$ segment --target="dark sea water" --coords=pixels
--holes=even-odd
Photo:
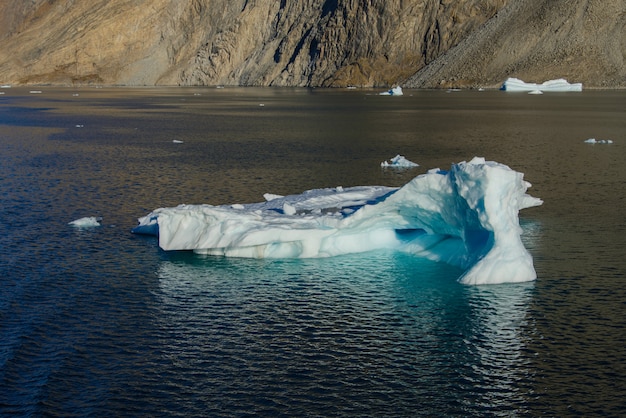
[[[626,406],[626,91],[595,91],[533,95],[488,91],[406,91],[403,97],[381,97],[374,91],[233,88],[55,89],[42,87],[36,95],[23,88],[0,89],[0,157],[0,416],[396,416],[620,416]],[[532,283],[469,287],[455,282],[462,271],[404,254],[381,252],[325,259],[295,260],[230,259],[160,251],[154,238],[131,235],[136,219],[159,207],[190,203],[246,203],[263,201],[262,193],[291,194],[322,187],[366,185],[399,186],[427,170],[476,157],[502,162],[523,173],[533,187],[529,192],[545,201],[543,206],[522,211],[523,241],[534,257],[538,280]],[[416,170],[382,170],[379,163],[398,154],[420,164]],[[85,216],[102,216],[102,227],[77,230],[67,223]],[[612,139],[614,144],[584,144],[587,138]]]

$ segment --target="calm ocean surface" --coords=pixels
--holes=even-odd
[[[0,102],[0,416],[398,416],[620,416],[626,405],[626,91],[594,91],[533,95],[488,91],[405,91],[404,97],[379,97],[376,91],[232,88],[58,89],[42,87],[37,94],[21,88],[3,89]],[[523,241],[534,257],[538,281],[524,284],[473,287],[457,284],[458,269],[392,252],[307,260],[255,260],[218,258],[160,251],[154,238],[130,235],[137,218],[158,207],[190,203],[247,203],[263,201],[263,193],[291,194],[322,187],[369,185],[399,186],[430,168],[444,167],[478,155],[521,170],[545,205],[522,211]],[[398,172],[380,169],[380,162],[398,154],[420,164],[420,168]],[[102,216],[102,227],[75,230],[67,222],[86,216]],[[584,144],[587,138],[612,139],[614,144]]]

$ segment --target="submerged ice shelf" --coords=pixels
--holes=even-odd
[[[502,164],[477,157],[470,161],[453,164],[449,171],[434,169],[415,178],[401,188],[374,186],[309,190],[299,195],[281,196],[265,194],[266,201],[261,203],[214,206],[210,205],[180,205],[176,207],[158,209],[139,219],[139,225],[133,229],[134,233],[156,235],[163,250],[192,250],[198,253],[236,257],[283,258],[326,257],[384,249],[395,249],[460,267],[465,270],[459,281],[468,284],[480,284],[529,281],[536,278],[532,257],[522,244],[518,213],[522,209],[540,205],[542,201],[527,194],[529,183],[523,180],[523,175]]]

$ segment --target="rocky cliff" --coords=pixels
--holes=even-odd
[[[0,83],[33,84],[207,85],[312,86],[386,86],[398,84],[409,87],[439,87],[496,86],[510,75],[537,82],[561,76],[590,86],[626,87],[626,0],[194,0],[92,0],[88,2],[71,0],[0,0]]]

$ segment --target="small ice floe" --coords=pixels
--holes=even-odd
[[[97,227],[101,226],[100,222],[102,219],[102,217],[85,217],[78,219],[68,223],[68,225],[70,225],[74,227],[81,228]]]
[[[171,141],[176,144],[181,144],[185,142],[181,140],[178,140],[174,139],[176,140]]]
[[[609,139],[607,140],[598,140],[594,138],[590,138],[586,140],[585,139],[584,143],[591,144],[612,144],[613,142],[613,141]]]
[[[550,80],[540,84],[534,83],[528,83],[516,78],[508,78],[502,85],[501,90],[513,92],[529,92],[537,90],[542,92],[546,91],[553,92],[578,92],[582,91],[582,83],[578,83],[570,84],[567,80],[563,79]]]
[[[263,107],[266,105],[264,103],[260,103],[259,106],[259,107]]]
[[[79,97],[79,94],[77,93],[72,94],[73,97]]]
[[[263,196],[265,200],[269,202],[270,201],[277,199],[283,198],[284,196],[276,194],[269,193],[265,193]]]
[[[1,85],[0,88],[4,89],[11,88],[12,88],[12,86],[8,84],[3,84],[5,85]]]
[[[38,90],[32,90],[28,93],[33,94],[42,94],[42,91]]]
[[[240,204],[233,204],[232,203],[231,208],[236,209],[243,210],[245,208],[244,205]]]
[[[532,90],[527,93],[530,95],[541,95],[544,93],[541,90],[537,89],[533,90]]]
[[[403,95],[403,92],[401,86],[397,86],[387,91],[379,93],[379,95],[390,96],[399,96]]]
[[[420,165],[407,159],[401,155],[397,155],[389,161],[385,161],[381,162],[381,167],[402,168],[410,168],[417,167]]]
[[[85,126],[81,124],[76,124],[75,127],[78,128],[82,128]]]

